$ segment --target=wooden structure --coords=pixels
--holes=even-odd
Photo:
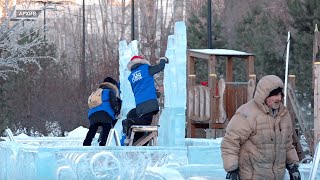
[[[296,96],[295,93],[296,92],[295,85],[295,76],[293,75],[289,75],[288,80],[287,98],[287,102],[289,102],[287,105],[287,110],[288,108],[290,114],[293,126],[293,144],[295,147],[300,161],[301,160],[305,158],[305,155],[302,148],[302,147],[300,143],[300,136],[299,129],[296,129],[295,124],[296,126],[296,118],[298,121],[298,123],[302,132],[306,138],[307,141],[309,146],[313,143],[311,132],[308,128],[308,126],[302,112]]]
[[[231,50],[221,49],[188,49],[187,75],[188,77],[187,86],[188,97],[187,106],[187,137],[202,137],[196,134],[196,129],[206,130],[206,138],[217,138],[217,129],[224,129],[238,107],[252,98],[256,82],[256,77],[254,74],[254,55],[249,53]],[[247,82],[233,82],[233,64],[234,58],[238,58],[242,59],[246,62]],[[196,61],[207,61],[208,65],[208,87],[196,84],[196,78],[195,65]],[[218,81],[216,71],[217,57],[224,57],[226,62],[225,81],[223,79]]]
[[[133,125],[130,127],[129,134],[127,138],[126,144],[130,146],[141,146],[147,143],[152,146],[153,146],[157,145],[158,129],[159,125],[158,124],[158,118],[156,118],[154,117],[152,122],[151,125]],[[133,140],[136,132],[142,132],[146,134],[137,140],[137,141],[133,143]]]

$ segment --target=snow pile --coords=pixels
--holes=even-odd
[[[88,131],[88,129],[81,126],[79,127],[68,133],[69,134],[65,137],[77,138],[78,137],[83,137],[83,139],[86,135]]]
[[[24,139],[25,138],[29,138],[29,136],[23,133],[20,134],[16,136],[15,137],[15,138],[19,138]]]
[[[79,126],[79,127],[70,132],[64,134],[66,134],[66,137],[73,138],[83,138],[83,139],[85,138],[88,131],[88,129],[83,127],[84,126]],[[99,133],[96,133],[95,138],[98,138],[99,137]]]

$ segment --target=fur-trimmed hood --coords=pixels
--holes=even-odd
[[[146,64],[150,65],[149,61],[148,61],[144,59],[138,58],[134,58],[136,59],[131,60],[127,65],[128,70],[131,71],[132,71],[132,67],[136,64]]]
[[[112,89],[115,93],[117,98],[118,96],[119,98],[119,91],[117,87],[118,86],[116,86],[111,83],[107,82],[104,82],[100,84],[99,88],[101,88],[106,87]]]

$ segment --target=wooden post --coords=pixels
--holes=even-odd
[[[190,56],[190,54],[188,54],[187,69],[187,75],[188,73],[187,80],[187,103],[187,115],[191,114],[190,113],[189,110],[189,106],[192,105],[193,104],[193,98],[192,100],[189,98],[189,92],[191,89],[195,84],[196,79],[195,70],[195,57]],[[195,127],[192,123],[192,120],[188,117],[186,118],[187,122],[187,137],[189,137],[190,138],[195,136]],[[192,104],[190,104],[190,101],[192,101],[192,103]]]
[[[216,84],[211,88],[211,97],[210,95],[211,101],[211,118],[210,123],[215,123],[217,119],[218,114],[217,109],[218,105],[217,104],[217,96],[216,91],[217,75],[213,73],[209,75],[210,81],[212,81],[212,84]]]
[[[316,23],[314,34],[313,50],[313,65],[314,63],[315,62],[319,62],[320,60],[320,36],[317,25]],[[314,75],[315,77],[314,67],[313,69],[313,79],[315,78]],[[314,88],[314,84],[312,84],[313,89]]]
[[[211,81],[214,80],[218,79],[217,78],[216,73],[216,56],[211,56],[209,60],[208,58],[208,87],[210,88],[214,88],[216,86],[216,82]],[[212,76],[213,73],[216,76]]]
[[[289,75],[288,77],[288,81],[292,88],[292,89],[296,89],[296,82],[295,84],[296,80],[296,76],[294,75]]]
[[[320,84],[319,80],[320,76],[320,62],[315,62],[313,66],[314,66],[314,146],[316,146],[320,139]]]
[[[254,72],[254,65],[255,57],[253,56],[249,56],[246,61],[247,61],[247,71],[248,79],[250,79],[250,75],[256,74]]]
[[[248,83],[247,97],[247,101],[251,100],[253,98],[256,84],[256,75],[254,73],[254,63],[255,57],[253,56],[248,56],[247,60],[246,58],[247,70],[248,79],[249,85]]]
[[[296,115],[294,111],[293,105],[288,96],[287,97],[287,108],[289,112],[292,121],[293,129],[292,127],[293,133],[293,144],[296,149],[299,160],[301,160],[305,158],[305,156],[301,145],[299,141],[300,137],[297,131],[296,130],[295,126],[296,122]],[[294,75],[289,75],[288,78],[288,83],[290,86],[292,91],[295,92],[296,85],[295,80],[296,82],[296,76]],[[289,89],[288,87],[288,91],[289,93]]]
[[[188,54],[187,70],[188,77],[187,86],[188,90],[193,86],[195,85],[195,57],[193,57],[189,55]],[[194,77],[194,82],[193,80]]]
[[[320,104],[319,90],[320,91],[319,83],[320,61],[320,36],[317,25],[316,23],[314,34],[313,54],[313,84],[312,84],[314,91],[314,143],[314,147],[316,146],[319,140],[320,120],[319,114]]]
[[[226,110],[227,118],[231,120],[232,114],[233,116],[232,111],[230,107],[233,107],[235,103],[235,102],[231,95],[232,87],[231,89],[230,85],[226,85]],[[231,56],[228,56],[228,58],[226,64],[226,83],[228,82],[232,82],[233,80],[233,60]]]
[[[215,122],[218,116],[218,110],[217,112],[218,102],[216,97],[215,99],[216,93],[217,84],[216,65],[216,56],[211,56],[211,57],[208,61],[208,87],[209,87],[211,92],[210,99],[210,106],[211,108],[210,113],[211,117],[209,121],[209,129],[212,129]]]
[[[249,100],[253,99],[255,89],[256,83],[256,75],[254,74],[250,74],[252,75],[249,75],[248,87],[247,94],[247,101],[251,101]]]

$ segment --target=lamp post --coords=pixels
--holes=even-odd
[[[83,9],[82,7],[83,11],[83,19],[82,17],[83,21],[83,32],[82,47],[82,52],[83,62],[85,62],[85,0],[83,0]]]
[[[134,0],[131,0],[131,39],[133,42],[134,38]]]
[[[212,47],[212,39],[211,35],[212,37],[211,33],[212,29],[211,31],[211,0],[208,0],[208,13],[207,22],[208,20],[207,24],[208,32],[207,34],[208,38],[208,49],[211,49]]]
[[[85,95],[86,95],[87,89],[87,78],[86,65],[86,61],[85,44],[85,27],[86,29],[85,22],[85,0],[82,0],[82,18],[83,22],[82,35],[82,58],[80,64],[80,71],[81,69],[80,76],[81,81],[80,83],[82,90],[82,94]]]
[[[43,4],[43,13],[44,11],[43,15],[44,13],[43,19],[44,17],[44,27],[43,29],[44,33],[43,31],[44,35],[44,41],[46,41],[46,13],[47,5],[52,5],[61,4],[61,2],[45,1],[34,1],[37,3]]]

